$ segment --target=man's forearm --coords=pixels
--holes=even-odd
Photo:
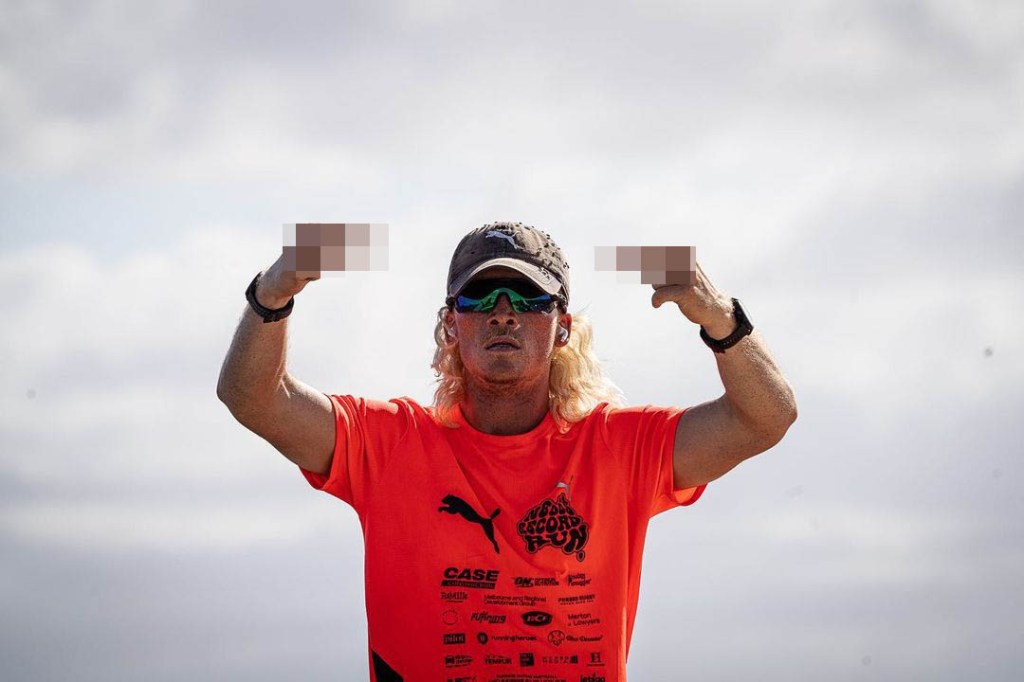
[[[727,398],[738,414],[750,427],[767,435],[781,437],[797,417],[797,409],[794,393],[775,362],[757,329],[723,353],[714,353]],[[722,339],[730,335],[737,325],[730,312],[712,324],[704,326],[711,338]]]
[[[237,415],[264,402],[271,397],[283,378],[286,371],[285,367],[288,318],[275,322],[267,323],[247,304],[221,369],[216,395]],[[256,294],[261,305],[273,309],[283,307],[288,302],[269,295],[258,288]]]

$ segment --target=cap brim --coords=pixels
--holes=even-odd
[[[555,276],[545,269],[515,258],[496,258],[484,261],[465,272],[453,282],[448,292],[448,296],[454,296],[475,276],[486,269],[499,266],[511,268],[524,275],[545,292],[552,295],[558,295],[561,289],[561,285]]]

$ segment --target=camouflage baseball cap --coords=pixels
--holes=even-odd
[[[569,268],[562,251],[547,233],[522,223],[495,222],[473,230],[463,237],[454,252],[450,266],[447,281],[447,296],[453,298],[477,274],[490,267],[503,266],[514,269],[527,277],[541,289],[549,294],[562,297],[564,305],[568,306],[569,294]]]

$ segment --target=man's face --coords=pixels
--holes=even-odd
[[[556,306],[550,313],[532,312],[516,313],[506,294],[501,294],[493,310],[485,313],[447,311],[446,316],[454,326],[459,343],[459,351],[469,380],[492,388],[505,384],[512,390],[518,385],[546,378],[556,341],[559,319],[568,330],[571,324],[571,315],[562,314]],[[479,273],[472,281],[495,279],[527,279],[515,270],[503,267],[494,267]],[[495,339],[511,339],[512,345],[492,345]]]

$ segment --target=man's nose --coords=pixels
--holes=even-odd
[[[498,297],[495,306],[491,312],[489,321],[493,324],[499,324],[505,322],[515,324],[517,320],[516,314],[509,298],[507,294],[501,293]]]

